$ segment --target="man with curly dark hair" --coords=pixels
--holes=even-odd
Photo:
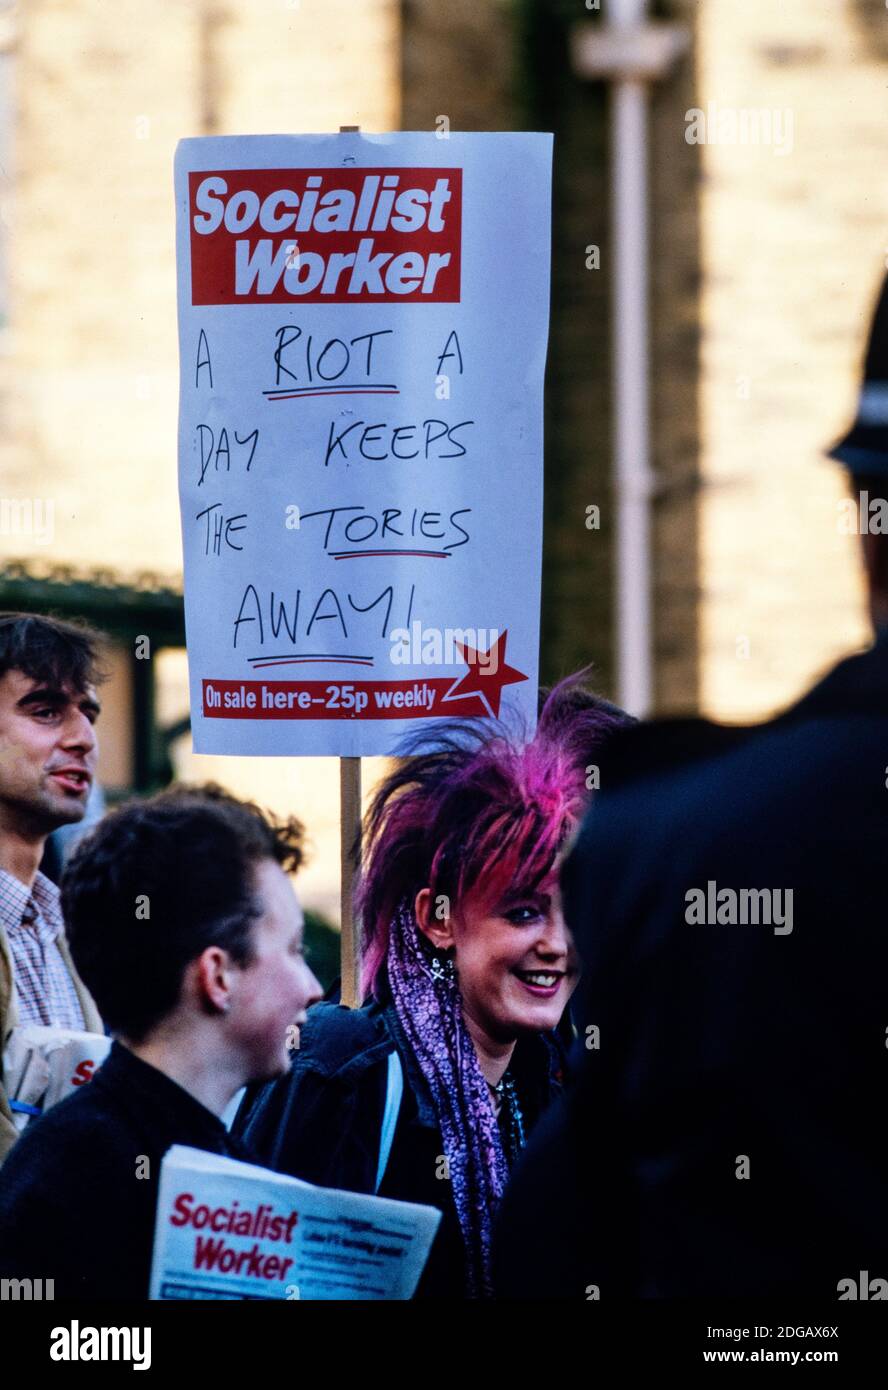
[[[57,887],[39,868],[49,834],[57,828],[84,820],[97,760],[96,721],[100,712],[96,689],[103,676],[98,665],[99,634],[84,625],[27,613],[0,613],[0,1163],[19,1137],[2,1077],[2,1056],[12,1029],[34,1025],[101,1031],[101,1019],[71,960],[64,931]]]
[[[88,1086],[56,1105],[26,1131],[0,1174],[0,1276],[54,1279],[54,1297],[146,1298],[149,1279],[158,1181],[163,1153],[177,1143],[249,1160],[250,1153],[228,1134],[221,1117],[241,1087],[285,1072],[308,1006],[321,991],[302,954],[303,917],[287,874],[303,861],[303,829],[296,820],[274,824],[258,808],[212,787],[172,789],[112,813],[80,843],[63,877],[62,899],[72,955],[115,1039],[111,1053]]]

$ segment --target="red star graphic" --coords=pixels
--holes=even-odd
[[[491,717],[499,717],[502,687],[528,680],[527,675],[508,665],[505,661],[505,652],[508,630],[504,630],[492,647],[482,653],[467,644],[457,643],[469,670],[467,674],[456,679],[443,698],[443,702],[466,699],[474,696],[479,698]],[[495,654],[495,659],[491,662],[491,654]]]

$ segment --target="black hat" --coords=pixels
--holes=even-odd
[[[888,473],[888,278],[883,284],[873,320],[864,368],[864,378],[855,421],[850,430],[829,452],[830,457],[844,464],[853,473]]]

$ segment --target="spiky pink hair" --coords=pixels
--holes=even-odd
[[[482,720],[443,723],[415,738],[405,747],[406,760],[380,784],[374,795],[364,824],[364,863],[358,897],[364,936],[363,992],[369,995],[380,980],[387,954],[390,928],[397,909],[405,900],[411,909],[417,893],[428,886],[433,901],[446,894],[452,913],[489,910],[508,897],[516,899],[538,890],[553,869],[558,852],[588,805],[587,772],[607,735],[631,717],[583,688],[583,672],[558,684],[543,702],[535,734],[530,740],[498,721]]]

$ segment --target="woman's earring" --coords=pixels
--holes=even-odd
[[[437,982],[451,983],[455,981],[456,975],[455,957],[453,951],[436,951],[431,955],[430,966],[432,979]]]

